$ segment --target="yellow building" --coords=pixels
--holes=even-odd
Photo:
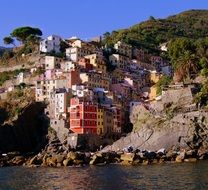
[[[90,64],[92,64],[95,70],[98,71],[103,72],[101,73],[106,73],[106,64],[102,56],[100,56],[97,54],[93,54],[85,56],[85,58],[90,59]]]
[[[98,135],[102,135],[104,132],[104,117],[103,119],[104,112],[102,108],[98,108],[97,111],[97,133]]]
[[[132,46],[120,41],[118,41],[114,46],[114,48],[118,53],[126,56],[130,58],[132,58]]]
[[[113,66],[114,65],[118,67],[117,68],[121,69],[122,70],[126,70],[128,68],[131,61],[130,58],[119,54],[111,54],[113,55],[109,56],[109,60]]]
[[[80,74],[80,78],[82,83],[88,85],[88,87],[93,88],[103,88],[108,91],[109,91],[110,79],[108,75],[109,74],[105,74],[94,72],[91,72],[87,73],[82,73]]]

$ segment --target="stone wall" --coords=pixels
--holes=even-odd
[[[100,145],[102,145],[102,141],[101,138],[97,135],[86,135],[86,134],[84,135],[80,134],[73,133],[69,134],[67,139],[68,145],[72,148],[80,150],[86,150],[95,151],[100,148]]]

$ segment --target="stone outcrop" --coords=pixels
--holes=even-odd
[[[135,149],[156,151],[162,148],[169,149],[173,146],[177,146],[181,148],[186,148],[197,149],[202,146],[208,149],[208,125],[207,121],[208,115],[206,112],[195,111],[197,112],[191,112],[187,113],[179,114],[175,116],[170,120],[158,118],[154,118],[147,122],[137,131],[131,133],[126,136],[115,142],[111,145],[106,147],[102,150],[103,152],[114,151],[119,151],[131,146]]]
[[[46,143],[47,125],[45,122],[44,117],[40,114],[44,112],[44,107],[45,106],[40,103],[33,103],[31,104],[26,106],[23,110],[21,114],[11,122],[6,124],[1,123],[0,126],[0,153],[3,152],[1,153],[12,151],[18,151],[25,152],[38,151],[43,147],[44,147]]]

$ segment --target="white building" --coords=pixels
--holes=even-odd
[[[66,72],[68,72],[74,70],[78,67],[77,63],[76,63],[72,61],[65,61],[67,62],[63,62],[61,65],[61,69]]]
[[[92,91],[89,90],[86,86],[82,85],[72,85],[72,93],[75,97],[76,96],[80,98],[92,95],[93,94]]]
[[[25,73],[21,72],[17,75],[17,83],[19,84],[24,83],[24,74]]]
[[[61,37],[54,35],[50,35],[52,36],[47,37],[47,39],[42,40],[40,43],[40,52],[49,53],[53,51],[56,53],[59,53],[60,51],[60,44],[62,39],[61,38]]]
[[[48,80],[42,80],[36,81],[36,101],[39,102],[41,101],[48,100],[50,99],[52,94],[55,89],[64,88],[68,88],[68,80],[66,79],[52,79]]]
[[[62,89],[58,89],[60,90],[56,90],[53,95],[52,94],[51,100],[54,101],[54,110],[55,118],[58,118],[62,116],[64,118],[66,118],[67,108],[68,107],[70,102],[68,98],[69,97],[69,93]]]
[[[45,70],[59,69],[62,61],[62,59],[57,57],[51,56],[45,56]]]
[[[87,49],[78,47],[69,47],[71,48],[67,48],[66,51],[66,58],[71,61],[77,62],[80,58],[82,58],[87,55],[91,54],[91,51]]]

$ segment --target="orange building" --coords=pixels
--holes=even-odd
[[[70,102],[71,103],[70,110],[70,128],[74,133],[81,134],[97,134],[97,105],[93,104],[92,102],[86,101],[82,99],[76,98],[72,98]]]

